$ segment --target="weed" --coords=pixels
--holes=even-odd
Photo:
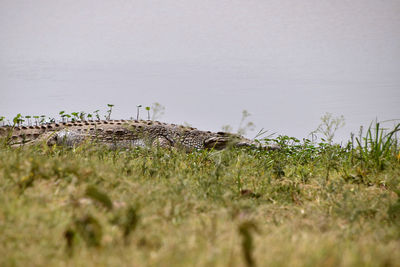
[[[45,122],[45,118],[46,116],[45,115],[41,115],[40,118],[40,122],[39,123],[41,124]]]
[[[95,114],[97,120],[100,120],[99,110],[95,110],[93,113]]]
[[[361,136],[358,138],[356,140],[358,146],[356,149],[357,152],[361,161],[368,166],[373,166],[379,170],[383,170],[391,157],[396,157],[397,153],[399,153],[397,145],[399,140],[396,137],[396,133],[400,131],[400,123],[396,124],[393,129],[389,131],[386,129],[381,127],[381,123],[375,120],[374,127],[371,123],[367,131],[365,136]]]
[[[107,115],[105,116],[106,120],[110,120],[111,119],[112,109],[114,105],[112,104],[107,104],[107,105],[109,109],[107,111]]]
[[[20,126],[24,121],[25,120],[21,118],[24,117],[20,114],[22,113],[18,113],[13,119],[13,127],[16,126]]]
[[[140,108],[143,106],[141,105],[137,105],[137,115],[136,120],[140,120],[139,119]]]
[[[326,113],[325,115],[321,117],[321,123],[318,127],[318,128],[309,134],[314,135],[320,133],[324,136],[326,141],[331,144],[333,141],[334,136],[337,131],[338,130],[345,125],[345,120],[343,115],[339,117],[334,118],[332,114],[330,113]]]
[[[165,111],[165,107],[159,103],[157,102],[156,102],[152,104],[151,109],[153,112],[151,119],[152,120],[157,120],[161,118],[164,115]]]
[[[150,120],[150,110],[151,108],[147,106],[145,108],[147,112],[147,120]]]
[[[71,112],[71,114],[73,117],[72,116],[72,121],[76,121],[79,120],[79,112]]]
[[[245,135],[250,129],[250,131],[254,130],[255,126],[253,122],[246,122],[247,118],[251,116],[251,115],[247,110],[243,110],[242,113],[242,118],[241,118],[237,132],[240,135]]]

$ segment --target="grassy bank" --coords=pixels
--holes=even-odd
[[[400,266],[400,156],[396,140],[392,138],[385,148],[385,136],[376,138],[371,130],[371,137],[356,139],[345,148],[327,143],[315,144],[286,137],[277,138],[282,147],[282,151],[266,151],[231,149],[223,151],[197,151],[189,154],[179,150],[139,149],[128,151],[110,151],[88,145],[73,149],[43,146],[12,148],[3,145],[0,150],[0,266],[201,266]]]

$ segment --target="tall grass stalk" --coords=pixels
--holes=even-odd
[[[393,129],[389,131],[385,128],[382,127],[380,122],[377,121],[373,124],[371,123],[366,133],[365,137],[360,136],[359,138],[355,138],[358,146],[357,149],[360,155],[362,161],[366,164],[371,164],[381,170],[385,168],[385,161],[390,157],[394,157],[398,152],[398,143],[397,134],[400,130],[400,123],[396,124]]]

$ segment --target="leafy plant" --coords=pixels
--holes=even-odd
[[[247,110],[243,110],[242,113],[242,117],[238,128],[237,133],[241,135],[245,135],[250,129],[250,131],[254,130],[255,126],[253,122],[246,122],[247,118],[251,116],[251,115]]]
[[[80,113],[78,112],[72,112],[71,115],[73,116],[72,121],[76,121],[80,119]]]
[[[147,116],[148,114],[147,119],[150,120],[150,108],[151,107],[147,106],[145,108],[147,112]]]
[[[95,110],[93,113],[95,114],[97,120],[100,120],[99,110]]]
[[[64,122],[65,122],[67,121],[68,123],[68,118],[72,117],[70,115],[65,113],[65,111],[60,111],[59,114],[61,117],[61,121]],[[67,120],[65,121],[65,118],[67,118]]]
[[[156,102],[152,104],[151,109],[153,112],[151,120],[157,120],[161,118],[164,114],[165,112],[165,107],[159,103],[157,102]]]
[[[32,116],[28,115],[24,117],[27,119],[28,125],[32,124],[31,123],[30,118],[31,120]]]
[[[78,114],[80,115],[78,116],[81,121],[85,120],[86,113],[82,111]]]
[[[389,131],[386,129],[381,127],[381,122],[375,121],[374,125],[371,123],[366,133],[365,137],[355,138],[358,145],[357,150],[359,153],[360,159],[366,164],[371,164],[380,170],[383,170],[385,166],[385,162],[391,158],[396,156],[398,152],[398,140],[396,137],[396,133],[400,131],[400,123],[396,124],[393,129]]]
[[[20,126],[22,122],[23,124],[24,120],[23,118],[22,120],[22,116],[21,113],[18,113],[13,119],[13,126]]]
[[[137,105],[137,115],[136,120],[139,120],[139,116],[140,108],[143,106],[141,105]]]
[[[41,115],[40,118],[41,118],[39,124],[40,122],[40,124],[45,122],[45,118],[46,116],[45,115]]]
[[[107,104],[107,105],[109,108],[109,110],[107,110],[106,120],[110,120],[111,118],[112,109],[114,105],[112,104]]]
[[[332,143],[336,132],[345,125],[345,120],[343,115],[339,117],[334,117],[331,113],[327,113],[321,117],[321,123],[318,127],[317,129],[310,133],[312,135],[320,133],[325,137],[325,139],[328,143]]]
[[[33,117],[35,121],[35,122],[36,127],[39,123],[39,119],[40,117],[36,115],[34,116]]]

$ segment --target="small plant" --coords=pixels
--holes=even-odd
[[[345,125],[345,120],[343,115],[339,117],[334,117],[331,113],[327,113],[321,117],[321,123],[318,127],[317,129],[310,133],[310,136],[311,134],[314,139],[314,137],[317,133],[321,133],[325,138],[325,139],[328,143],[332,143],[336,132]]]
[[[152,104],[151,109],[153,112],[151,120],[157,120],[161,118],[164,114],[165,112],[165,107],[159,103],[157,102],[156,102]]]
[[[143,106],[141,105],[137,105],[137,115],[136,120],[139,120],[139,116],[140,108]]]
[[[93,113],[95,114],[97,120],[100,120],[99,110],[95,110]]]
[[[257,133],[253,139],[254,140],[259,140],[261,138],[267,139],[271,139],[276,133],[272,133],[267,135],[266,137],[262,137],[265,136],[267,134],[268,130],[264,130],[264,128],[260,129],[258,133]]]
[[[41,115],[40,118],[41,118],[39,123],[41,124],[45,122],[45,118],[46,116],[45,115]],[[53,118],[53,120],[54,120],[54,119]]]
[[[221,127],[222,131],[227,132],[232,132],[233,130],[232,126],[228,125],[224,125]]]
[[[400,123],[396,124],[393,129],[389,131],[386,129],[381,127],[381,123],[376,121],[373,128],[372,123],[371,123],[366,133],[365,137],[355,138],[358,145],[357,150],[359,154],[362,161],[367,164],[371,163],[380,170],[383,170],[385,166],[385,162],[390,159],[393,155],[397,155],[398,151],[397,144],[398,146],[398,140],[395,135],[400,131]]]
[[[20,126],[24,121],[24,119],[22,119],[22,115],[19,113],[18,112],[17,117],[16,115],[13,119],[13,126]]]
[[[40,117],[36,115],[34,116],[33,117],[34,121],[35,119],[35,125],[37,126],[39,123],[39,119]]]
[[[4,116],[0,116],[0,121],[2,126],[4,126],[4,122],[5,118]]]
[[[29,115],[25,116],[26,120],[27,118],[28,125],[31,125],[31,121],[29,120],[33,117]]]
[[[67,123],[72,116],[69,114],[65,114],[64,116],[66,119],[66,121]],[[50,118],[49,117],[49,119],[50,119]],[[71,118],[71,120],[72,120],[72,119]]]
[[[79,119],[82,121],[86,120],[85,119],[86,113],[82,111],[79,113]]]
[[[107,104],[107,105],[109,108],[109,110],[107,110],[107,115],[105,116],[106,118],[106,120],[110,120],[111,118],[112,109],[114,105],[112,104]]]
[[[145,108],[147,112],[147,119],[150,120],[150,108],[151,107],[147,106]]]
[[[79,120],[79,112],[72,112],[71,115],[73,116],[72,120],[73,122]]]
[[[255,126],[256,125],[252,122],[246,122],[247,118],[251,116],[251,115],[247,110],[243,110],[242,112],[242,116],[237,130],[237,134],[241,135],[245,135],[250,129],[250,131],[254,130]],[[232,126],[228,125],[224,125],[223,127],[222,125],[222,131],[227,132],[233,132],[233,130]],[[258,137],[263,134],[261,130],[257,136]]]
[[[251,116],[251,115],[247,110],[243,110],[242,113],[242,117],[240,122],[239,125],[237,133],[240,135],[245,135],[250,129],[250,131],[254,130],[255,126],[253,122],[246,122],[247,118]]]
[[[59,114],[61,117],[62,122],[65,122],[65,118],[66,116],[65,111],[60,111]]]

